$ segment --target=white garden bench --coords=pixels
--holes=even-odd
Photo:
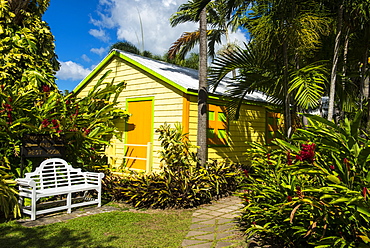
[[[30,173],[25,173],[25,178],[20,178],[16,179],[19,186],[19,201],[23,213],[27,214],[31,216],[31,220],[35,220],[37,215],[63,210],[67,209],[67,213],[71,213],[72,208],[94,204],[98,204],[99,208],[101,205],[101,181],[105,173],[82,172],[81,169],[75,169],[64,160],[59,158],[52,158],[44,161],[37,167],[35,171]],[[37,202],[40,198],[53,196],[67,194],[66,205],[37,210]],[[72,193],[87,191],[96,190],[98,194],[97,199],[91,198],[81,202],[73,203],[72,198]],[[31,202],[31,206],[24,206],[23,198],[30,198]]]

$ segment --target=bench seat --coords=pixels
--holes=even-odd
[[[33,172],[25,174],[25,178],[20,178],[16,179],[19,186],[19,201],[23,213],[31,215],[31,219],[35,220],[37,215],[47,213],[58,211],[66,209],[68,213],[71,213],[71,209],[75,207],[84,206],[94,204],[98,204],[99,208],[101,205],[101,181],[105,173],[82,172],[81,169],[75,169],[64,160],[59,158],[52,158],[44,161]],[[37,202],[40,198],[67,194],[66,204],[65,206],[61,206],[49,208],[50,209],[37,210]],[[88,201],[73,203],[72,198],[72,193],[85,192],[93,190],[97,191],[97,198],[93,199],[89,198]],[[30,207],[22,205],[24,198],[28,198],[32,201]]]

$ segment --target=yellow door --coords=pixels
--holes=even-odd
[[[127,124],[127,144],[140,145],[147,145],[148,142],[151,142],[152,132],[152,100],[146,100],[144,101],[134,101],[128,102],[128,111],[132,114]],[[126,151],[126,156],[133,158],[147,158],[147,151],[148,147],[138,146],[127,146]],[[126,165],[130,168],[146,170],[146,161],[138,159],[128,159]]]

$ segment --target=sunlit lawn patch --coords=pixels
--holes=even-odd
[[[89,216],[81,217],[64,222],[31,228],[24,227],[15,222],[6,223],[0,224],[0,241],[1,247],[41,247],[45,248],[52,247],[179,247],[189,229],[191,222],[192,211],[177,210],[173,211],[168,210],[151,213],[123,212],[117,211]]]

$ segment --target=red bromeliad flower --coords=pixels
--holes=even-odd
[[[82,128],[82,130],[86,136],[87,135],[92,131],[90,129],[86,128]]]
[[[287,197],[287,201],[290,202],[292,201],[292,197],[288,195]]]
[[[315,149],[316,145],[313,143],[311,144],[303,144],[301,145],[302,147],[299,155],[296,155],[296,159],[302,161],[308,161],[309,163],[313,163],[315,159],[314,160],[315,153]]]
[[[12,124],[12,116],[10,112],[7,114],[8,118],[8,124]]]
[[[368,188],[364,187],[363,186],[362,195],[366,201],[367,193],[367,189]]]
[[[345,159],[344,157],[343,162],[346,166],[349,171],[350,169],[350,164],[348,159],[346,157]]]
[[[243,171],[246,177],[250,176],[249,175],[249,174],[248,170],[244,169]]]
[[[42,91],[45,92],[45,93],[50,92],[50,86],[46,85],[43,85],[42,87]]]
[[[272,163],[270,161],[270,155],[271,154],[267,153],[268,164],[271,165]]]
[[[11,105],[9,104],[3,104],[3,107],[6,112],[7,112],[8,122],[6,123],[11,124],[12,124],[12,117],[11,113],[13,110]]]
[[[52,129],[58,129],[60,126],[58,122],[58,120],[54,119],[52,119],[51,122],[53,125]]]
[[[42,122],[42,126],[45,127],[49,126],[50,123],[49,122],[47,119],[44,119]]]
[[[4,107],[5,111],[10,112],[14,111],[13,110],[10,104],[3,104],[3,109]]]
[[[331,165],[329,166],[331,170],[334,170],[335,169],[334,165]]]
[[[290,152],[288,152],[287,155],[287,163],[288,165],[292,165],[293,164],[292,161]]]

